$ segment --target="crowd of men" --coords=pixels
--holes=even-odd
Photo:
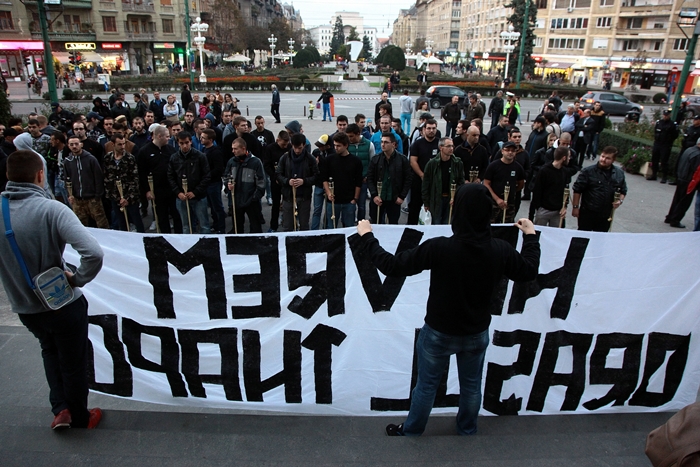
[[[466,183],[484,184],[493,198],[492,223],[513,222],[522,200],[531,200],[529,216],[536,224],[564,227],[569,197],[580,229],[608,231],[612,211],[622,203],[627,192],[623,172],[612,164],[617,152],[613,147],[603,148],[599,162],[586,168],[571,187],[571,179],[581,168],[585,156],[596,158],[597,132],[605,115],[599,103],[585,112],[572,104],[564,111],[555,92],[532,125],[532,130],[525,144],[513,113],[519,111],[516,97],[499,92],[487,108],[477,93],[470,93],[463,107],[457,101],[447,105],[441,114],[446,123],[444,138],[438,128],[438,121],[428,112],[419,112],[417,126],[406,133],[406,119],[395,118],[386,92],[375,106],[375,126],[362,114],[355,115],[352,124],[344,114],[335,117],[336,131],[311,143],[304,135],[301,123],[294,119],[275,135],[265,127],[265,117],[258,115],[251,122],[236,108],[226,108],[214,116],[206,104],[217,99],[207,92],[201,104],[196,93],[185,109],[173,94],[164,99],[156,91],[150,101],[145,93],[134,94],[135,111],[131,111],[122,93],[114,93],[108,103],[97,97],[88,115],[72,114],[54,102],[51,116],[30,115],[25,134],[7,127],[0,148],[7,154],[13,152],[13,141],[24,141],[45,159],[50,193],[70,206],[84,225],[145,232],[143,221],[150,207],[155,219],[148,230],[164,233],[229,233],[262,232],[265,223],[269,232],[354,226],[361,219],[369,218],[373,223],[398,223],[403,209],[409,225],[424,222],[429,212],[432,224],[451,224],[452,203],[457,188]],[[402,99],[401,114],[412,112],[411,99]],[[265,219],[261,207],[265,199],[271,207],[270,219]],[[485,132],[483,117],[492,116],[492,126]],[[227,232],[226,217],[233,217],[232,226]]]

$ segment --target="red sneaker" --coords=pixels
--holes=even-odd
[[[51,429],[55,430],[59,430],[66,429],[71,427],[72,417],[69,409],[64,409],[55,416],[53,421],[51,425]]]
[[[99,424],[102,418],[102,412],[100,408],[94,408],[89,410],[90,414],[89,418],[89,422],[87,428],[90,429],[95,429]]]

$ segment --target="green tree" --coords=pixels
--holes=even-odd
[[[414,54],[418,54],[422,52],[421,51],[425,49],[425,38],[423,38],[417,37],[414,41],[412,50]]]
[[[243,25],[242,16],[238,7],[238,3],[231,0],[215,0],[213,3],[212,14],[209,23],[209,33],[207,41],[217,45],[220,51],[227,55],[232,53],[241,51],[241,41],[245,36],[241,34]]]
[[[350,30],[350,33],[347,39],[349,41],[359,41],[360,39],[359,35],[357,31],[357,28],[353,26]]]
[[[335,23],[332,37],[331,42],[329,48],[329,54],[331,57],[336,54],[341,45],[345,44],[345,38],[343,30],[344,26],[342,21],[342,17],[338,16]]]
[[[268,30],[262,27],[254,25],[248,25],[243,27],[244,34],[240,35],[244,38],[240,41],[245,45],[245,49],[249,50],[251,58],[254,55],[254,50],[269,50],[270,46],[268,39],[269,35]]]
[[[392,45],[388,45],[380,50],[377,56],[374,61],[378,64],[384,64],[384,60],[387,53],[390,50],[396,46]]]
[[[278,39],[277,44],[277,48],[280,50],[287,50],[288,46],[287,41],[292,37],[292,33],[291,28],[288,23],[286,19],[278,17],[273,19],[270,23],[268,27],[270,33],[275,35]]]
[[[368,36],[364,35],[362,39],[363,45],[363,50],[360,57],[365,59],[366,60],[372,59],[371,58],[372,54],[371,54],[373,49]]]
[[[384,56],[383,64],[390,67],[395,70],[400,71],[405,70],[406,60],[405,55],[402,49],[398,48],[400,47],[393,46]]]
[[[342,44],[338,49],[335,54],[337,59],[345,59],[349,56],[346,44]]]
[[[321,58],[320,54],[316,48],[312,45],[307,45],[307,46],[304,50],[308,51],[312,54],[313,62],[320,62]]]
[[[293,64],[293,68],[306,68],[310,64],[315,62],[313,54],[308,47],[298,51],[294,57]]]
[[[511,0],[511,3],[503,6],[513,9],[513,14],[507,18],[509,23],[513,25],[515,31],[521,33],[520,38],[515,45],[515,50],[510,54],[509,71],[513,76],[516,76],[520,49],[524,46],[524,58],[522,72],[522,76],[526,73],[533,74],[536,62],[532,57],[533,47],[535,39],[534,29],[536,25],[537,15],[537,9],[534,3],[530,0]],[[525,8],[525,2],[530,2],[528,15],[529,17],[528,21],[524,20]],[[527,22],[527,28],[524,27]]]

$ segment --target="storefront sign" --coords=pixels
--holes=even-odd
[[[94,43],[65,43],[65,46],[66,50],[95,50],[96,48],[96,44]]]
[[[0,41],[0,50],[43,50],[44,46],[42,41]]]
[[[173,49],[175,48],[175,44],[173,43],[154,43],[153,48],[156,49]]]
[[[120,43],[102,43],[102,49],[109,50],[118,50],[122,49],[122,44]]]

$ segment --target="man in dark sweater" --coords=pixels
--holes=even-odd
[[[213,230],[220,235],[226,233],[225,226],[226,214],[223,207],[222,198],[222,177],[224,169],[223,155],[219,147],[215,146],[216,133],[212,128],[203,129],[200,135],[200,141],[203,146],[203,151],[207,158],[210,169],[210,181],[207,190],[207,200],[213,221]]]
[[[68,146],[71,153],[64,161],[64,183],[72,183],[72,188],[69,192],[69,201],[76,215],[83,225],[87,226],[91,217],[99,228],[109,228],[109,226],[102,203],[102,197],[104,193],[104,182],[103,173],[99,163],[96,158],[83,149],[82,143],[77,136],[71,136],[68,140]]]
[[[270,228],[267,232],[277,232],[279,225],[279,217],[281,197],[281,187],[276,178],[275,172],[280,159],[288,150],[290,139],[289,133],[285,130],[281,130],[278,134],[277,138],[275,142],[266,146],[264,153],[263,160],[264,169],[271,182],[271,188],[270,186],[272,204],[270,217]]]
[[[319,175],[318,166],[315,159],[311,154],[306,144],[306,137],[302,134],[297,134],[291,137],[292,150],[282,156],[276,170],[276,178],[282,189],[283,205],[283,223],[285,231],[309,230],[310,210],[314,184]]]
[[[460,397],[456,431],[463,436],[477,433],[477,418],[481,405],[481,382],[485,353],[489,342],[490,308],[491,296],[503,275],[514,281],[530,281],[536,279],[539,266],[540,248],[533,224],[527,219],[520,219],[516,225],[523,233],[522,254],[504,241],[492,238],[490,226],[491,202],[488,189],[478,184],[464,184],[456,193],[453,210],[452,236],[428,239],[417,247],[394,256],[383,249],[371,232],[371,224],[363,220],[358,225],[360,241],[378,269],[388,277],[406,277],[430,270],[430,292],[427,302],[425,321],[416,343],[416,350],[418,374],[416,386],[412,393],[410,409],[407,419],[400,425],[389,424],[385,429],[388,436],[417,436],[422,434],[428,421],[440,381],[449,364],[451,355],[456,354],[460,386]]]
[[[491,194],[493,201],[493,211],[491,219],[492,223],[507,222],[513,222],[515,216],[517,212],[518,198],[516,194],[522,189],[526,176],[525,171],[515,158],[516,156],[515,152],[517,147],[514,142],[510,141],[505,143],[501,151],[501,159],[492,162],[487,169],[484,176],[484,184],[488,189]],[[505,220],[502,216],[505,211]]]
[[[247,151],[246,141],[241,138],[233,140],[232,148],[233,156],[228,162],[225,172],[229,178],[228,189],[234,193],[235,214],[233,231],[228,233],[244,233],[244,227],[245,215],[247,214],[250,225],[249,233],[262,233],[261,221],[262,217],[260,200],[265,193],[265,179],[262,161]]]
[[[350,142],[346,133],[337,133],[333,138],[335,153],[328,156],[325,161],[321,175],[324,182],[324,189],[330,205],[326,208],[326,228],[336,228],[342,222],[344,227],[354,226],[356,209],[362,183],[362,163],[359,158],[350,154],[348,148]]]
[[[489,153],[488,149],[479,143],[480,135],[480,130],[475,126],[469,126],[465,133],[466,141],[460,146],[455,146],[454,155],[462,160],[464,167],[466,182],[471,182],[480,183],[484,176],[486,169],[489,164]]]
[[[176,152],[174,148],[168,144],[169,132],[166,127],[160,126],[154,129],[152,141],[139,151],[138,158],[139,186],[146,198],[155,203],[155,210],[158,220],[158,229],[160,233],[171,233],[170,218],[172,218],[174,233],[182,234],[182,221],[176,207],[176,196],[172,191],[168,181],[168,166],[171,156]],[[153,192],[148,181],[149,175],[153,177]]]
[[[564,190],[568,185],[569,175],[564,168],[568,164],[570,156],[570,152],[568,147],[561,146],[554,151],[554,158],[553,162],[545,164],[537,173],[532,194],[532,199],[530,208],[535,214],[535,224],[553,227],[560,227],[560,220],[566,216],[566,206],[563,205]]]

